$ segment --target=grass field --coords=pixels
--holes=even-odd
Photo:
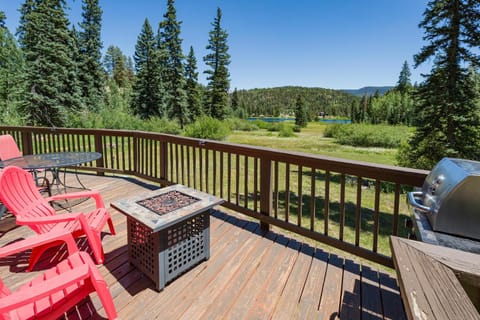
[[[327,124],[316,122],[310,122],[307,127],[302,129],[300,133],[296,133],[296,137],[287,138],[279,137],[277,132],[270,132],[266,130],[250,131],[235,131],[231,133],[227,139],[228,142],[267,147],[272,148],[290,150],[333,157],[391,165],[395,165],[396,149],[378,148],[365,148],[348,146],[337,144],[333,138],[326,138],[323,134]]]

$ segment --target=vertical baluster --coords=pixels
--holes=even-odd
[[[340,229],[339,238],[342,242],[344,239],[344,235],[345,215],[345,185],[346,179],[345,174],[341,174],[341,181],[340,200]]]
[[[205,149],[205,192],[209,193],[209,150],[207,149]]]
[[[315,231],[315,223],[316,199],[316,172],[315,168],[312,168],[311,175],[311,184],[310,205],[310,229],[311,231]]]
[[[236,200],[236,205],[239,205],[240,187],[240,155],[238,154],[236,154],[235,171],[235,178],[236,176],[235,182]]]
[[[279,166],[278,161],[275,161],[274,166],[274,195],[275,193],[274,202],[274,215],[277,220],[278,216],[279,198]]]
[[[378,243],[379,223],[379,216],[380,196],[380,182],[377,178],[375,184],[375,195],[374,214],[374,218],[373,231],[372,229],[373,235],[373,246],[372,251],[377,252]]]
[[[184,186],[185,184],[185,148],[188,146],[182,145],[181,148],[181,182]]]
[[[393,222],[393,235],[397,236],[398,234],[398,225],[399,213],[400,193],[401,189],[400,188],[400,184],[396,182],[395,187],[394,203]]]
[[[302,221],[303,201],[302,185],[303,181],[303,168],[300,164],[298,167],[298,177],[297,175],[298,183],[298,190],[297,211],[297,225],[300,226],[302,225]]]
[[[197,173],[196,166],[197,168],[196,153],[196,149],[193,145],[192,147],[193,151],[193,179],[194,189],[197,189],[197,176],[196,171]]]
[[[290,164],[288,163],[286,163],[286,172],[285,191],[285,221],[288,222],[289,222],[290,202]]]
[[[191,161],[191,157],[190,157],[193,147],[191,146],[187,146],[187,184],[190,188],[191,186],[191,165],[192,165]]]
[[[174,144],[170,142],[169,143],[169,150],[168,148],[169,154],[169,159],[170,159],[169,163],[169,167],[170,181],[168,182],[176,183],[176,181],[174,181],[174,160]]]
[[[228,202],[231,202],[231,185],[232,181],[231,176],[231,154],[229,151],[228,156],[227,163],[228,171],[227,169],[228,177],[228,189],[227,191],[228,195]]]
[[[355,246],[359,246],[360,239],[361,225],[361,202],[362,196],[361,198],[362,192],[362,178],[359,176],[357,176],[357,194],[356,209],[355,230]]]
[[[245,155],[244,158],[244,207],[247,208],[248,208],[248,156]]]
[[[203,155],[203,148],[201,147],[198,148],[199,156],[199,174],[200,182],[199,180],[200,185],[199,186],[200,190],[203,190]]]
[[[256,212],[258,212],[258,169],[258,158],[254,157],[256,158],[253,158],[254,164],[254,169],[253,176],[254,174],[254,179],[253,202],[254,206],[253,210]]]
[[[217,195],[217,187],[216,189],[217,183],[217,160],[218,152],[214,150],[212,150],[213,158],[213,169],[212,167],[213,176],[212,181],[213,179],[213,194],[216,195]]]
[[[330,171],[326,169],[325,174],[325,188],[324,201],[325,199],[324,208],[324,234],[327,235],[329,234],[329,204],[330,184]],[[340,202],[340,206],[341,206],[343,202],[341,200]],[[340,228],[342,228],[342,224],[340,222]]]
[[[224,178],[224,153],[222,150],[220,153],[220,172],[219,170],[220,178],[220,198],[224,198],[224,190],[223,186]]]

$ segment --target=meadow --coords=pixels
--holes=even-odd
[[[374,146],[358,146],[339,143],[336,138],[326,136],[325,132],[333,126],[344,126],[357,128],[356,136],[368,135],[372,135],[376,134],[390,141],[390,137],[397,137],[401,141],[405,141],[412,131],[412,128],[404,126],[372,125],[357,125],[345,124],[335,125],[316,122],[309,122],[306,128],[302,128],[300,132],[295,132],[293,137],[283,137],[279,136],[278,132],[265,129],[246,131],[235,130],[227,137],[226,141],[236,143],[251,145],[302,152],[346,159],[391,165],[395,165],[396,159],[397,148],[390,148]],[[293,126],[292,122],[284,124]]]

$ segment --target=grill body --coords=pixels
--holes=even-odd
[[[409,203],[414,207],[426,215],[430,223],[432,230],[469,238],[480,240],[480,162],[470,160],[451,158],[443,158],[431,171],[425,180],[421,192],[415,192],[409,193]]]

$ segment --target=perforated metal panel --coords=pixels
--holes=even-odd
[[[156,278],[158,278],[158,259],[159,245],[158,234],[153,233],[149,228],[128,217],[127,219],[128,233],[128,242],[129,246],[128,249],[130,262],[133,264],[150,278],[157,283]]]
[[[166,284],[191,268],[198,263],[204,260],[208,260],[210,256],[210,251],[209,216],[208,212],[203,212],[186,220],[173,225],[156,233],[149,228],[127,216],[128,231],[129,255],[130,262],[138,268],[154,281],[158,290],[163,289]]]
[[[173,227],[166,230],[166,258],[166,283],[176,277],[197,263],[209,256],[209,235],[203,234],[209,230],[208,226],[209,222],[208,215],[204,213],[196,216],[188,220],[178,224]]]

